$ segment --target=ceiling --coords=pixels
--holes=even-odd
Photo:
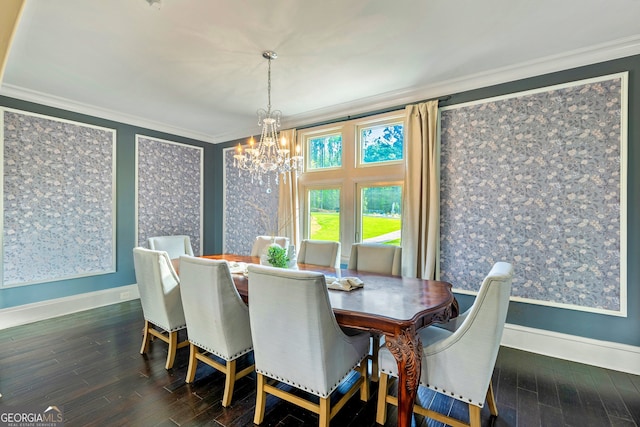
[[[275,50],[279,56],[272,64],[272,107],[283,112],[283,127],[297,127],[329,119],[358,114],[507,81],[640,53],[640,0],[359,0],[162,0],[160,9],[150,6],[146,0],[27,0],[8,58],[0,94],[215,143],[227,141],[259,133],[255,111],[267,105],[267,61],[261,56],[264,50]]]

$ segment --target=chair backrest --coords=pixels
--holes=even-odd
[[[148,240],[149,249],[164,251],[168,253],[170,259],[176,259],[183,255],[195,256],[194,255],[189,236],[183,235],[176,235],[172,236],[166,236],[150,237]]]
[[[275,243],[288,250],[289,243],[289,239],[287,237],[277,236],[265,236],[257,236],[253,244],[250,255],[253,256],[261,256],[265,248],[273,243]]]
[[[346,336],[337,323],[331,307],[324,275],[316,272],[282,269],[257,265],[248,265],[248,281],[250,300],[249,307],[254,348],[255,366],[257,372],[323,397],[328,396],[361,358],[367,355],[369,343],[368,335],[363,335],[361,354],[349,342],[350,338]]]
[[[180,259],[180,275],[182,300],[188,332],[188,340],[199,347],[212,353],[226,360],[232,360],[247,352],[251,351],[252,347],[248,307],[242,300],[233,282],[227,261],[183,256]]]
[[[182,304],[178,277],[166,252],[137,247],[133,249],[134,267],[143,313],[145,319],[169,332],[181,329],[186,325]]]
[[[297,262],[305,264],[311,264],[335,268],[340,268],[340,263],[341,247],[340,242],[320,240],[306,240],[306,239],[301,242],[297,257]]]
[[[384,274],[394,275],[398,276],[401,275],[401,270],[402,248],[398,246],[388,245],[373,243],[354,243],[352,247],[348,265],[348,269]]]
[[[427,372],[420,381],[428,382],[430,387],[437,387],[479,403],[483,403],[494,368],[505,324],[513,275],[513,265],[505,262],[497,262],[484,280],[472,306],[464,315],[464,320],[450,336],[430,346],[425,346],[424,356],[426,359]],[[437,357],[438,361],[432,360]]]

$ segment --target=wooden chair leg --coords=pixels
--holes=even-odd
[[[236,359],[229,361],[227,361],[226,366],[225,386],[222,404],[223,407],[228,407],[231,403],[233,392],[236,379],[236,364],[237,360]]]
[[[264,418],[266,402],[266,396],[265,387],[266,377],[258,372],[257,375],[257,381],[256,402],[254,420],[254,424],[258,425],[261,424]]]
[[[369,384],[368,371],[368,362],[365,358],[360,364],[360,374],[363,379],[363,383],[360,387],[360,397],[361,401],[366,402],[369,400],[370,394]]]
[[[143,330],[143,338],[142,345],[140,350],[140,354],[144,354],[148,352],[149,343],[150,341],[150,337],[149,330],[151,326],[149,322],[145,320],[145,322]]]
[[[481,426],[480,422],[481,418],[480,416],[481,412],[481,408],[472,404],[469,404],[469,423],[470,427],[479,427]]]
[[[378,358],[380,343],[380,336],[375,333],[372,337],[372,364],[371,381],[378,382],[379,377]]]
[[[165,366],[166,370],[171,369],[174,363],[178,345],[177,339],[178,339],[178,331],[174,331],[169,333],[169,341],[168,339],[169,346],[166,365]]]
[[[423,416],[447,425],[458,427],[481,427],[481,407],[472,404],[468,404],[469,414],[469,424],[462,421],[443,414],[428,408],[424,408],[415,403],[413,410],[414,412]],[[397,398],[389,395],[388,391],[390,383],[389,375],[382,373],[380,375],[376,413],[376,423],[383,425],[386,423],[387,415],[387,403],[397,406]],[[495,401],[493,398],[493,390],[492,392],[491,384],[487,394],[488,406],[495,405]]]
[[[186,383],[190,383],[194,381],[198,362],[197,355],[199,351],[197,346],[190,342],[190,351],[188,369],[185,381]]]
[[[319,405],[319,427],[329,427],[330,417],[330,398],[328,397],[326,398],[320,398]]]
[[[488,405],[491,415],[496,416],[498,416],[498,411],[492,386],[491,382],[490,381],[489,386],[487,393],[487,401]]]
[[[380,373],[379,384],[377,405],[376,416],[376,423],[383,425],[386,423],[387,411],[387,407],[386,403],[388,391],[388,380],[389,376],[384,373]]]

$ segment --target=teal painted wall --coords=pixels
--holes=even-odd
[[[625,318],[522,303],[511,302],[508,317],[509,323],[590,338],[640,346],[640,169],[640,101],[640,55],[626,58],[455,94],[440,105],[450,105],[619,72],[629,71],[629,106],[627,201],[628,199],[627,226],[627,288],[628,316]],[[134,163],[135,133],[141,133],[150,136],[205,147],[204,187],[204,254],[220,253],[222,249],[223,202],[224,198],[222,150],[246,139],[215,145],[115,122],[4,97],[0,97],[0,105],[13,108],[116,129],[117,139],[117,273],[0,290],[0,308],[10,307],[135,283],[131,254],[134,243]],[[463,309],[472,304],[473,298],[465,295],[457,295]]]
[[[115,129],[116,135],[116,273],[7,288],[0,288],[0,309],[122,286],[135,284],[135,276],[133,267],[132,250],[135,244],[135,133],[167,140],[204,147],[204,188],[216,188],[213,168],[206,166],[211,164],[215,151],[211,144],[161,132],[111,121],[6,97],[0,97],[0,106]],[[215,192],[205,192],[204,197],[203,236],[205,253],[211,253],[216,241],[221,239],[221,233],[215,231]]]

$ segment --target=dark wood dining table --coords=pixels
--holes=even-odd
[[[385,335],[385,344],[394,356],[398,365],[398,426],[411,426],[413,408],[419,384],[422,359],[422,344],[417,333],[419,329],[437,322],[444,322],[458,314],[458,305],[451,290],[452,285],[446,282],[369,273],[360,271],[330,268],[309,264],[298,264],[298,269],[321,272],[327,276],[340,278],[349,277],[357,277],[364,282],[364,287],[351,291],[329,290],[330,301],[338,324],[344,327]],[[259,264],[259,257],[224,254],[204,256],[204,258]],[[244,274],[232,274],[234,283],[244,301],[249,303],[248,280]],[[179,260],[174,260],[174,268],[179,269]]]

